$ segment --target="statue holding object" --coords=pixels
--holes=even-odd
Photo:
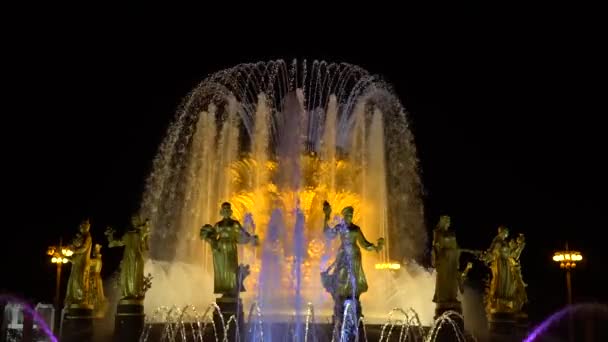
[[[239,292],[245,291],[243,284],[243,280],[249,273],[249,266],[239,265],[237,244],[244,244],[251,243],[255,246],[259,245],[257,235],[251,235],[241,226],[240,222],[231,218],[232,214],[231,204],[226,202],[221,205],[220,214],[223,218],[213,226],[206,224],[200,229],[200,238],[210,244],[213,256],[214,274],[214,293],[220,294],[224,297],[237,298]]]
[[[454,231],[448,229],[452,221],[448,215],[442,215],[433,233],[432,254],[432,263],[436,270],[436,285],[433,300],[436,304],[436,317],[449,310],[461,311],[461,307],[458,297],[458,292],[463,293],[463,284],[468,272],[472,267],[472,263],[468,262],[464,271],[460,272],[460,259],[461,253],[468,253],[477,255],[481,252],[460,248],[459,246]]]
[[[144,269],[145,255],[148,249],[149,220],[143,220],[137,215],[133,215],[131,219],[131,224],[120,239],[116,239],[114,236],[115,231],[109,226],[105,233],[109,243],[108,247],[112,248],[117,247],[125,247],[120,266],[120,278],[119,282],[120,286],[121,300],[126,301],[141,302],[142,304],[146,292],[150,286],[150,282],[151,276],[144,277]]]
[[[88,219],[82,222],[79,227],[79,231],[74,238],[69,247],[73,252],[70,260],[72,264],[66,292],[65,303],[65,307],[76,306],[89,308],[88,298],[89,278],[89,264],[92,241],[90,233],[90,223]]]
[[[359,245],[366,250],[380,252],[384,244],[384,239],[380,238],[375,246],[367,240],[359,226],[355,225],[352,221],[354,211],[354,207],[346,207],[342,210],[343,222],[331,228],[328,223],[332,209],[329,203],[325,201],[323,206],[323,210],[325,215],[324,226],[324,234],[329,239],[333,239],[339,237],[341,243],[334,262],[324,271],[321,274],[322,283],[327,292],[331,294],[335,302],[334,313],[334,319],[342,320],[344,308],[344,303],[348,300],[356,303],[356,312],[358,317],[362,316],[360,303],[359,299],[360,295],[368,290],[368,285],[363,268],[361,253]]]
[[[488,315],[499,314],[521,314],[523,306],[527,302],[526,285],[523,280],[519,259],[525,245],[525,238],[522,233],[514,240],[508,240],[509,230],[506,226],[500,226],[496,235],[487,251],[482,254],[481,259],[491,270],[491,279],[487,288],[485,297],[486,305],[486,311]]]

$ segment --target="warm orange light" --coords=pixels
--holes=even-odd
[[[576,267],[576,263],[583,260],[581,253],[577,251],[563,251],[557,252],[553,255],[553,261],[560,263],[560,268],[564,268],[568,269]]]

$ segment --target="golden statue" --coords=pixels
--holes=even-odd
[[[88,301],[89,269],[89,262],[92,240],[89,232],[90,224],[88,219],[82,222],[79,227],[79,231],[76,235],[69,247],[73,252],[70,260],[72,264],[66,292],[65,303],[65,307],[74,306],[88,306]]]
[[[89,270],[89,298],[88,302],[94,307],[94,315],[97,317],[104,317],[107,307],[107,301],[104,294],[104,290],[101,275],[102,264],[101,245],[99,244],[95,244],[95,248],[91,253]]]
[[[119,240],[114,238],[115,231],[110,227],[107,228],[106,233],[110,248],[124,246],[125,248],[120,266],[120,287],[122,300],[135,300],[140,301],[144,299],[145,293],[149,286],[148,279],[144,277],[144,266],[145,254],[148,249],[148,245],[147,241],[149,232],[149,220],[142,221],[139,216],[133,215],[131,219],[131,225]]]
[[[432,247],[432,265],[436,270],[436,280],[435,293],[433,298],[433,302],[445,306],[451,306],[456,307],[460,304],[457,298],[458,290],[463,293],[463,283],[469,270],[470,270],[473,264],[469,262],[463,272],[459,272],[460,262],[460,256],[462,252],[478,254],[478,252],[460,248],[454,232],[448,229],[451,223],[450,216],[442,215],[434,231]]]
[[[231,204],[225,201],[221,206],[220,213],[222,220],[218,222],[213,226],[206,224],[201,228],[200,233],[201,239],[207,241],[210,245],[212,250],[214,269],[214,293],[221,294],[225,297],[237,297],[238,292],[244,291],[243,284],[243,278],[247,275],[248,267],[238,264],[238,255],[237,244],[246,244],[251,242],[255,247],[258,243],[258,239],[257,235],[251,235],[245,231],[239,222],[231,218],[232,214]]]
[[[511,244],[507,239],[509,235],[509,228],[500,225],[497,236],[493,240],[488,250],[481,256],[481,260],[487,264],[491,271],[491,280],[487,289],[485,298],[486,304],[486,310],[488,314],[499,313],[517,313],[521,308],[520,303],[523,299],[520,294],[523,281],[519,272],[519,267],[518,256],[523,248],[523,236],[519,243]],[[517,258],[513,257],[517,254]]]
[[[337,305],[345,300],[349,298],[355,298],[359,303],[359,295],[367,291],[368,286],[363,268],[361,257],[360,245],[366,250],[380,252],[384,244],[384,239],[380,238],[375,246],[366,239],[359,226],[352,223],[354,208],[349,206],[344,208],[341,213],[343,217],[343,222],[332,228],[328,223],[331,212],[331,207],[328,202],[324,202],[323,209],[325,214],[324,231],[325,236],[329,239],[333,239],[339,236],[341,243],[334,262],[321,274],[323,286],[332,296]]]

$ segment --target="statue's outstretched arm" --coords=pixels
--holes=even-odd
[[[377,246],[367,240],[364,235],[360,228],[359,227],[357,234],[357,240],[360,246],[365,249],[369,251],[375,251],[380,252],[383,246],[384,240],[385,239],[381,238],[378,240],[378,244]]]
[[[113,228],[109,227],[108,226],[104,234],[106,235],[108,242],[108,246],[109,248],[118,247],[124,246],[125,244],[122,240],[122,238],[118,240],[114,238],[114,234],[115,232]]]
[[[108,247],[111,248],[116,247],[120,247],[125,246],[125,243],[121,240],[113,240],[108,243]]]
[[[257,236],[253,236],[243,228],[239,221],[234,221],[234,224],[237,231],[237,242],[241,244],[246,244],[253,241],[253,240],[257,238]]]

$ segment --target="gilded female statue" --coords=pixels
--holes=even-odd
[[[339,237],[341,243],[334,262],[326,271],[322,272],[322,280],[324,288],[330,293],[337,305],[350,297],[359,300],[360,295],[368,290],[368,286],[363,268],[361,253],[359,245],[366,250],[380,252],[385,241],[381,237],[375,245],[368,241],[359,227],[352,222],[354,211],[353,207],[346,207],[342,210],[343,222],[332,228],[328,223],[331,212],[331,206],[325,201],[323,209],[325,214],[324,233],[327,238],[332,239]]]
[[[488,313],[503,312],[511,312],[515,311],[516,270],[513,267],[512,250],[507,240],[509,233],[508,227],[500,226],[497,235],[493,240],[489,248],[481,258],[490,268],[492,277],[486,295],[486,308]]]
[[[99,317],[103,317],[107,306],[107,302],[104,294],[104,290],[101,275],[102,264],[101,245],[95,243],[95,247],[91,254],[89,270],[89,303],[94,306],[94,314]]]
[[[131,225],[119,240],[114,238],[114,230],[109,226],[105,233],[109,241],[108,248],[125,246],[123,257],[120,266],[120,281],[121,299],[128,299],[143,300],[147,288],[144,276],[144,268],[145,254],[148,249],[148,245],[147,241],[149,232],[149,222],[146,220],[142,222],[141,218],[134,214],[131,219]]]
[[[72,264],[66,292],[65,305],[67,308],[71,305],[88,305],[87,299],[89,280],[89,263],[92,240],[89,232],[90,226],[89,220],[85,220],[79,225],[79,230],[69,248],[74,252],[70,259]]]
[[[246,273],[247,268],[240,267],[238,263],[238,253],[237,244],[242,244],[253,243],[254,247],[258,243],[258,239],[257,235],[251,235],[245,231],[239,222],[231,218],[232,214],[231,204],[226,202],[221,205],[220,214],[223,218],[213,226],[207,224],[202,227],[200,231],[200,235],[201,239],[207,241],[210,245],[212,250],[214,269],[214,293],[221,294],[225,297],[236,297],[239,292],[244,291],[242,281]]]
[[[449,227],[451,223],[450,217],[445,215],[441,216],[433,235],[432,256],[432,263],[436,270],[436,280],[435,293],[433,299],[434,303],[448,305],[457,305],[459,302],[457,298],[458,290],[462,293],[464,277],[473,265],[469,262],[466,269],[462,272],[459,271],[460,263],[460,256],[462,252],[467,252],[477,254],[477,252],[463,249],[460,248],[457,242],[455,234]]]

